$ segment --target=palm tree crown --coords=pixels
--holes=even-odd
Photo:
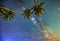
[[[33,1],[35,2],[35,4],[32,8],[27,8],[25,9],[23,14],[25,19],[26,16],[26,18],[30,18],[32,14],[33,14],[39,17],[40,16],[45,12],[44,8],[41,6],[43,6],[45,2],[41,2],[40,4],[36,4],[38,3],[36,2],[35,1],[38,1],[36,0]]]
[[[12,9],[9,9],[9,11],[6,7],[5,9],[5,6],[0,4],[0,16],[3,20],[7,20],[10,19],[10,20],[14,18],[15,14],[14,15]]]

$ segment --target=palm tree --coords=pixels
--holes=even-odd
[[[14,15],[12,9],[8,9],[4,7],[6,6],[0,4],[0,17],[4,20],[6,20],[10,19],[10,20],[14,18],[15,14]]]
[[[41,28],[42,28],[40,23],[42,22],[38,19],[39,17],[39,16],[43,15],[44,11],[45,11],[43,7],[42,7],[44,4],[44,2],[42,2],[38,4],[38,0],[34,0],[34,4],[35,3],[33,7],[31,8],[27,8],[25,9],[23,14],[24,18],[26,18],[31,19],[29,18],[34,17],[30,15],[34,15],[35,20],[39,23],[40,27]]]
[[[43,16],[43,14],[45,11],[43,7],[44,3],[45,2],[38,3],[38,0],[34,0],[34,4],[32,8],[27,8],[25,9],[23,15],[25,16],[23,17],[29,19],[34,18],[33,22],[35,20],[38,27],[39,33],[45,33],[44,30],[46,30],[46,28],[44,28],[40,19],[39,18],[42,14]],[[33,15],[33,16],[32,17],[32,15]],[[42,31],[43,32],[41,32],[41,31]],[[40,34],[39,35],[41,36]],[[44,34],[43,36],[44,37]],[[46,38],[44,38],[44,39],[45,39]]]
[[[30,18],[33,13],[34,15],[39,17],[40,16],[44,13],[45,9],[44,11],[44,8],[41,7],[44,5],[44,2],[41,2],[39,5],[36,1],[38,0],[34,0],[35,5],[31,8],[27,8],[25,9],[23,14],[25,18],[26,17],[29,18],[29,16]]]
[[[39,5],[37,2],[37,0],[34,0],[35,5],[31,8],[26,8],[23,13],[24,18],[28,18],[28,20],[31,16],[33,14],[37,16],[41,16],[45,10],[42,8],[42,7],[44,3],[45,2],[41,2]],[[15,12],[11,9],[7,8],[3,5],[0,4],[0,17],[1,17],[5,20],[6,18],[6,20],[14,18],[15,14],[12,13]]]

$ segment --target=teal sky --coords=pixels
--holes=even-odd
[[[47,5],[46,8],[47,8],[46,11],[47,14],[46,15],[46,20],[44,16],[43,20],[44,18],[45,20],[43,21],[46,21],[49,26],[55,34],[60,35],[60,29],[59,31],[60,27],[60,9],[59,11],[60,5],[58,4],[60,4],[59,0],[56,1],[56,0],[52,1],[50,1],[45,5]],[[43,17],[43,16],[42,15],[42,17]]]
[[[27,37],[30,39],[31,39],[32,35],[34,32],[36,34],[38,33],[37,26],[36,25],[34,25],[34,23],[30,20],[25,19],[22,16],[18,14],[18,15],[15,16],[15,19],[10,21],[4,21],[2,19],[0,19],[0,23],[1,23],[1,33],[2,33],[2,41],[8,41],[10,39],[10,41],[19,41],[20,40],[20,41],[28,41],[24,39],[27,39]],[[55,33],[56,33],[56,35],[60,35],[60,30],[59,29],[60,29],[60,0],[39,0],[39,1],[44,1],[45,2],[44,8],[45,8],[45,12],[44,15],[41,16],[42,21],[43,21],[47,23],[50,29]],[[4,4],[6,7],[14,9],[15,11],[22,11],[23,8],[22,7],[24,7],[24,6],[26,7],[26,6],[30,6],[30,7],[33,6],[33,0],[27,0],[25,1],[25,0],[6,0],[4,1],[4,0],[0,1],[1,4]],[[37,30],[33,31],[34,28]],[[41,41],[43,41],[42,39]],[[32,40],[29,40],[32,41]],[[20,35],[20,34],[22,34]],[[19,36],[21,36],[19,37]],[[34,40],[35,41],[35,40]]]

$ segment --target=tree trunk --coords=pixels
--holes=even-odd
[[[37,5],[38,4],[38,0],[34,0],[34,4]]]

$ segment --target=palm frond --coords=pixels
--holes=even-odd
[[[41,6],[42,6],[46,3],[44,2],[42,2],[38,5]]]
[[[8,11],[2,10],[1,9],[0,14],[2,14],[1,18],[4,20],[10,20],[14,19],[15,13],[14,15],[12,11]]]
[[[26,18],[29,19],[31,15],[31,10],[28,8],[27,7],[24,11],[23,15],[25,19]]]
[[[41,12],[44,13],[45,11],[45,9],[43,8],[41,8]]]
[[[0,17],[4,20],[10,20],[14,19],[15,13],[14,15],[12,9],[7,9],[9,8],[3,7],[5,6],[0,4]]]

